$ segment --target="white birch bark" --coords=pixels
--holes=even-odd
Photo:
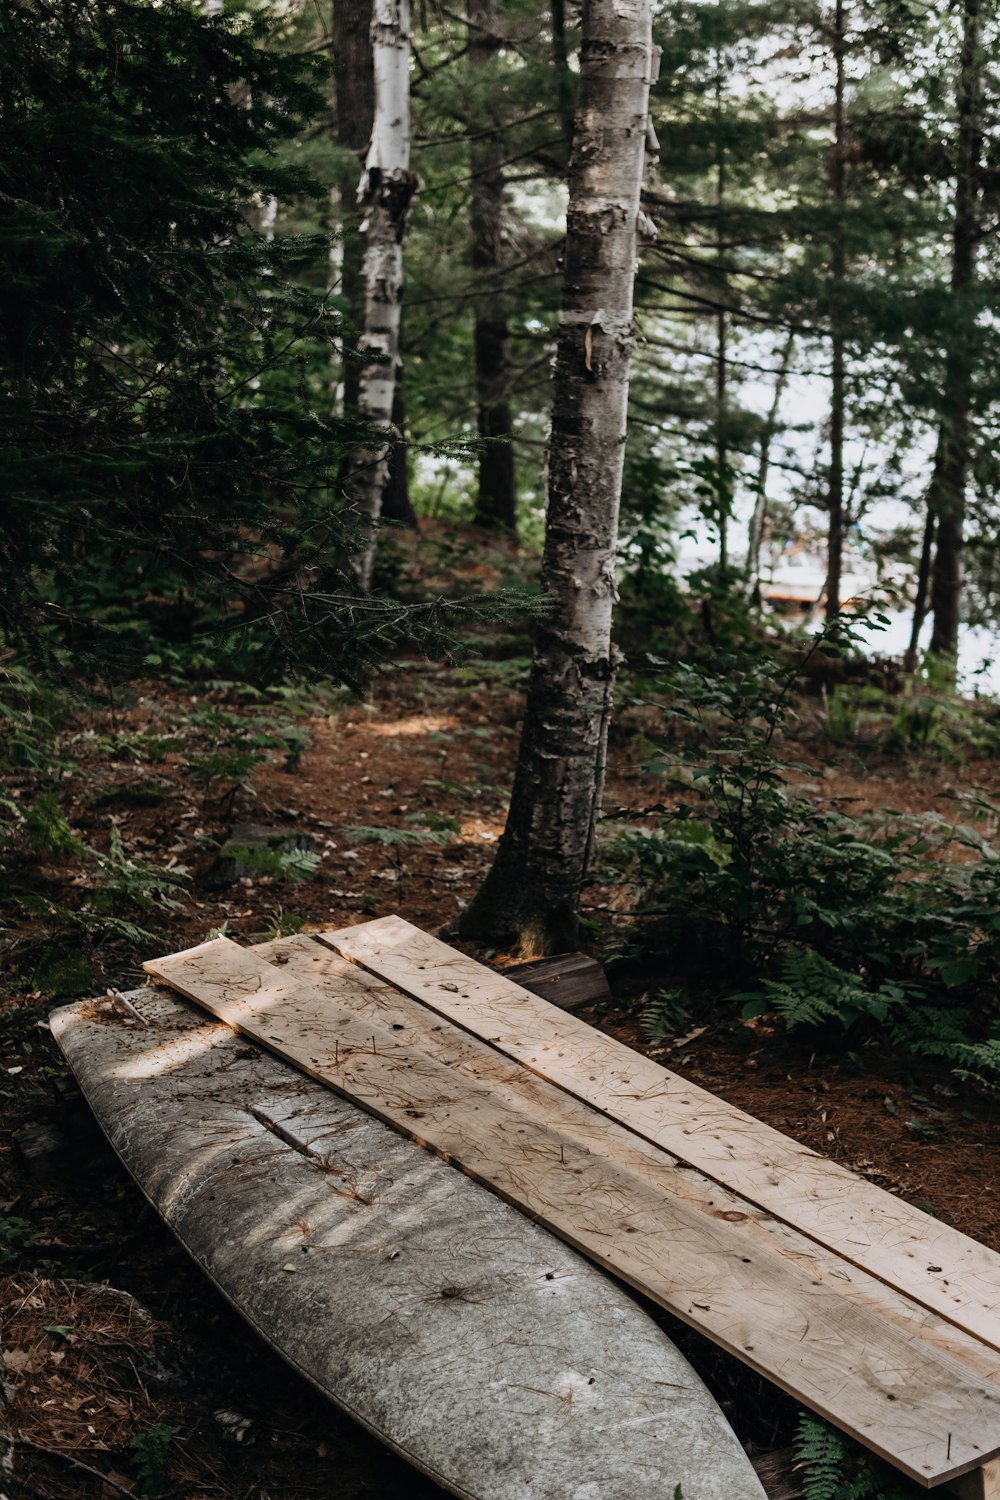
[[[366,212],[361,228],[365,239],[364,275],[366,291],[365,325],[358,352],[367,357],[360,379],[359,416],[376,428],[391,429],[394,391],[399,363],[400,296],[402,283],[402,243],[407,213],[416,183],[410,171],[409,95],[410,30],[409,0],[374,0],[372,28],[375,80],[375,110],[372,138],[357,197]],[[370,524],[377,521],[388,476],[389,441],[357,452],[344,485],[353,510]],[[360,584],[365,590],[370,586],[375,549],[373,530],[352,561]]]
[[[584,3],[579,88],[572,154],[562,308],[554,372],[554,399],[548,458],[548,504],[543,580],[553,608],[537,629],[533,666],[510,811],[494,866],[460,925],[469,935],[519,935],[523,951],[545,952],[576,945],[579,898],[589,868],[600,805],[615,668],[611,644],[618,520],[625,438],[640,190],[643,176],[651,66],[651,0],[588,0]]]

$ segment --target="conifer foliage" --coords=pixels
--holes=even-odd
[[[2,0],[0,10],[0,248],[0,439],[6,451],[5,496],[0,519],[0,628],[9,643],[55,664],[67,644],[95,669],[143,659],[152,635],[181,641],[226,619],[241,649],[280,658],[293,642],[290,619],[310,619],[312,646],[349,674],[361,647],[344,625],[337,594],[302,595],[326,557],[343,551],[345,523],[334,515],[332,477],[343,451],[339,432],[313,413],[316,351],[336,334],[336,318],[321,274],[309,286],[308,269],[327,252],[322,237],[264,240],[246,222],[256,194],[284,199],[317,191],[303,173],[280,164],[276,150],[323,103],[316,61],[269,52],[253,20],[205,16],[172,0],[153,5],[127,0]]]

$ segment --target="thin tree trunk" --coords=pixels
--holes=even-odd
[[[263,196],[256,193],[246,211],[247,221],[255,231],[269,241],[274,239],[275,226],[277,218],[278,201],[274,195]]]
[[[726,184],[726,164],[724,134],[722,127],[722,54],[719,50],[716,59],[716,80],[715,91],[717,148],[716,171],[716,255],[718,271],[718,309],[716,317],[717,347],[716,351],[715,430],[718,505],[719,565],[724,586],[729,567],[729,522],[730,494],[727,434],[727,399],[728,281],[725,270],[724,219]]]
[[[963,38],[957,94],[958,142],[951,284],[954,305],[947,324],[952,335],[947,346],[937,455],[933,480],[937,515],[937,542],[931,584],[931,607],[934,619],[929,653],[955,664],[962,607],[962,560],[966,495],[970,457],[970,422],[973,393],[971,340],[975,327],[970,302],[975,285],[979,222],[981,103],[983,61],[981,41],[980,0],[963,0]]]
[[[551,0],[550,8],[552,36],[552,55],[556,71],[557,106],[564,134],[565,159],[568,163],[572,147],[574,124],[574,76],[570,67],[566,33],[565,0]]]
[[[375,106],[375,80],[372,47],[372,0],[335,0],[333,11],[332,52],[335,65],[335,116],[336,140],[342,154],[335,189],[339,233],[337,248],[341,292],[348,305],[342,384],[344,416],[357,418],[361,365],[355,356],[365,316],[364,243],[361,233],[362,214],[358,200],[358,184],[372,136]]]
[[[474,357],[479,437],[488,441],[479,456],[477,495],[473,521],[483,526],[516,532],[516,482],[509,392],[511,381],[508,322],[501,276],[504,260],[504,220],[503,139],[498,128],[473,140],[470,150],[472,175],[469,205],[473,279],[477,289],[474,307]],[[489,63],[497,48],[493,0],[467,0],[469,64],[483,79],[475,97],[489,98]]]
[[[383,497],[382,513],[383,519],[417,530],[418,522],[409,494],[407,448],[405,441],[396,441],[389,452],[387,481]],[[403,370],[401,366],[397,371],[393,400],[392,425],[401,438],[405,436],[406,418]]]
[[[917,665],[919,650],[919,639],[928,613],[931,564],[937,517],[929,497],[920,555],[910,640],[903,659],[903,669],[908,672],[913,672]]]
[[[831,259],[834,301],[832,324],[832,365],[830,431],[830,460],[828,502],[828,561],[825,615],[830,622],[839,614],[841,602],[844,534],[844,458],[846,359],[842,303],[846,270],[846,256],[843,220],[846,191],[845,25],[843,0],[836,0],[834,27],[835,91],[835,135],[830,174],[835,217]]]
[[[523,951],[543,953],[576,946],[580,895],[590,865],[600,807],[615,669],[611,638],[618,518],[625,439],[639,200],[642,179],[651,60],[651,0],[585,0],[571,175],[562,305],[554,371],[554,394],[548,465],[548,509],[542,577],[552,608],[539,624],[510,811],[494,865],[460,924],[469,935],[519,936]]]
[[[416,181],[409,168],[409,0],[375,0],[372,21],[372,44],[375,78],[375,113],[371,142],[358,194],[366,213],[362,227],[365,237],[364,279],[366,292],[364,332],[360,347],[361,366],[358,415],[375,428],[390,429],[399,352],[400,300],[402,281],[402,243],[406,218]],[[380,516],[388,474],[391,439],[375,447],[368,447],[355,454],[343,487],[354,512],[371,528],[360,544],[352,564],[361,588],[370,587],[375,551],[374,525]]]
[[[795,340],[795,333],[789,333],[786,339],[776,380],[771,404],[761,438],[756,487],[756,498],[748,534],[747,581],[755,586],[760,570],[760,555],[767,514],[767,489],[772,445],[777,434],[782,400],[787,386]]]

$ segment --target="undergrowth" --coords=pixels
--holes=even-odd
[[[119,943],[144,946],[164,940],[192,870],[166,853],[147,859],[125,841],[124,809],[144,807],[186,806],[196,833],[188,847],[215,844],[197,823],[226,825],[238,799],[253,798],[252,771],[268,758],[293,771],[309,744],[308,728],[292,716],[299,704],[295,683],[287,691],[251,689],[248,684],[214,683],[207,696],[141,703],[142,715],[116,725],[120,710],[108,704],[102,715],[114,727],[98,731],[84,726],[95,700],[75,698],[33,678],[17,664],[6,663],[0,672],[0,722],[8,732],[0,757],[4,785],[0,801],[0,920],[20,985],[64,999],[93,987],[98,950]],[[248,849],[250,874],[281,882],[305,880],[315,873],[319,857],[305,850]]]
[[[639,949],[669,961],[684,997],[715,993],[742,1007],[746,1018],[772,1013],[787,1027],[861,1040],[876,1031],[911,1054],[944,1059],[961,1075],[992,1088],[1000,1085],[1000,853],[987,834],[1000,822],[1000,807],[976,791],[953,796],[949,815],[861,814],[846,801],[823,801],[819,768],[797,757],[799,685],[806,665],[819,651],[831,656],[853,650],[857,623],[841,619],[791,665],[755,644],[753,652],[722,654],[714,666],[681,664],[656,679],[654,703],[664,719],[658,744],[643,729],[647,768],[663,777],[663,801],[617,816],[617,832],[605,846],[610,865],[639,890]],[[660,1015],[648,1015],[647,1032],[660,1025]]]
[[[797,1428],[794,1444],[796,1470],[802,1486],[803,1500],[916,1500],[917,1496],[925,1493],[867,1450],[816,1416],[803,1412]]]

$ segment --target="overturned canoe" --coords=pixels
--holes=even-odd
[[[488,1500],[671,1500],[679,1488],[685,1500],[762,1500],[764,1490],[713,1398],[673,1344],[626,1292],[546,1231],[420,1147],[171,995],[143,989],[117,1000],[88,1001],[62,1008],[51,1016],[52,1030],[110,1142],[147,1198],[216,1286],[270,1345],[318,1389],[415,1466],[456,1495]]]

